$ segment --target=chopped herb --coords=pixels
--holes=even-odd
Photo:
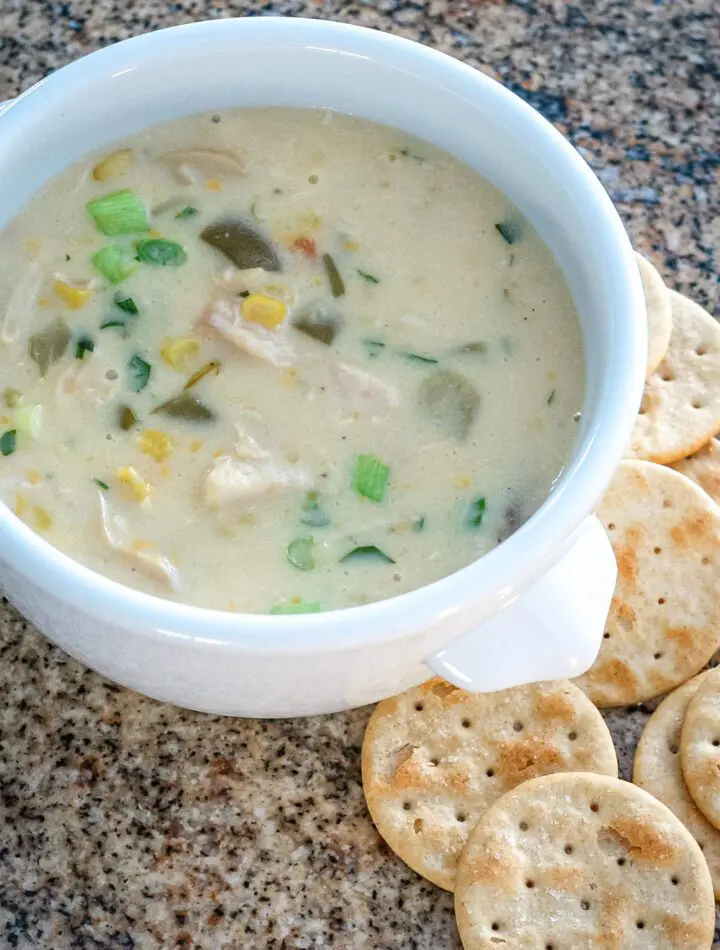
[[[128,318],[114,317],[109,317],[101,323],[100,328],[102,330],[110,328],[115,328],[123,330],[126,336],[132,323]]]
[[[15,429],[11,429],[6,431],[0,438],[0,453],[5,457],[14,453],[16,449],[17,439],[17,433]]]
[[[16,409],[23,405],[23,396],[20,390],[9,387],[4,390],[3,397],[6,406],[11,409]]]
[[[200,234],[200,239],[220,252],[241,270],[260,268],[275,272],[282,270],[279,258],[272,244],[252,226],[241,220],[233,219],[224,219],[205,227]]]
[[[149,239],[138,242],[136,248],[138,260],[154,266],[182,266],[187,260],[187,254],[179,243],[163,239]]]
[[[131,190],[123,189],[89,202],[86,206],[87,210],[99,228],[105,235],[112,236],[145,232],[149,229],[146,211],[142,202]]]
[[[194,386],[206,376],[213,372],[216,376],[220,373],[221,365],[220,361],[210,361],[190,376],[183,388],[184,390],[188,390]]]
[[[546,403],[549,407],[553,403],[556,394],[556,390],[552,390],[549,394],[546,400]]]
[[[41,377],[45,376],[49,368],[63,356],[69,344],[71,335],[68,326],[62,319],[58,318],[42,331],[30,337],[29,342],[29,355],[38,365]]]
[[[120,427],[123,431],[128,431],[138,422],[138,418],[131,408],[126,405],[120,405],[118,411],[118,420]]]
[[[471,502],[467,520],[469,527],[476,528],[480,527],[482,525],[486,510],[486,501],[485,497],[479,497]]]
[[[374,545],[362,545],[354,548],[340,558],[340,563],[344,563],[350,560],[377,560],[395,565],[395,560],[380,549]]]
[[[152,414],[160,413],[171,417],[197,422],[207,422],[214,421],[216,417],[214,412],[193,396],[186,392],[183,393],[166,401],[152,410]]]
[[[78,339],[76,346],[75,355],[78,360],[83,360],[85,353],[94,351],[95,345],[92,339],[86,336]]]
[[[196,216],[199,214],[199,210],[192,206],[186,206],[178,212],[175,216],[176,219],[183,220],[191,218]]]
[[[66,254],[65,257],[66,262],[72,261],[71,260],[71,256],[68,254]]]
[[[139,313],[139,309],[133,298],[121,292],[117,292],[113,298],[114,305],[124,312],[133,316],[137,316]]]
[[[362,341],[368,351],[368,358],[377,358],[380,354],[381,350],[385,348],[386,344],[381,341],[370,339],[366,339]]]
[[[412,530],[416,533],[420,533],[425,529],[426,523],[426,519],[423,515],[412,519]]]
[[[128,362],[128,368],[130,371],[130,387],[135,393],[143,390],[147,385],[151,374],[152,366],[136,353]]]
[[[246,298],[250,296],[250,292],[249,290],[245,290],[238,293],[237,296],[241,298]]]
[[[318,602],[308,602],[298,601],[300,602],[282,604],[274,606],[270,611],[270,615],[287,615],[313,613],[321,612],[323,608]]]
[[[519,221],[506,219],[494,225],[495,227],[507,244],[511,245],[519,241],[522,236],[522,225]]]
[[[129,257],[124,248],[116,244],[112,244],[103,248],[92,256],[92,263],[107,281],[112,284],[118,284],[130,277],[137,267],[137,263]]]
[[[337,298],[345,294],[345,287],[344,282],[331,255],[327,253],[322,256],[323,264],[333,297]]]
[[[278,187],[277,187],[273,189],[273,194],[278,194],[276,195],[282,194],[282,189]]]
[[[410,158],[420,163],[425,162],[425,158],[413,152],[409,148],[405,147],[399,150],[399,153],[405,157]]]
[[[457,347],[457,352],[464,353],[485,355],[488,351],[488,344],[483,341],[472,341]]]
[[[93,482],[103,491],[109,491],[109,485],[101,479],[97,478],[92,478]]]
[[[423,380],[419,390],[419,401],[420,407],[432,422],[456,438],[462,440],[467,437],[473,424],[480,405],[480,397],[472,383],[460,373],[449,370],[438,370]]]
[[[436,364],[440,361],[438,359],[406,351],[400,351],[400,354],[410,361],[413,362],[425,364]]]
[[[353,479],[352,484],[355,491],[360,495],[378,503],[382,501],[386,490],[390,472],[390,468],[375,456],[366,454],[361,454],[357,456],[353,472]]]
[[[326,527],[331,524],[331,519],[321,507],[316,492],[309,492],[302,506],[303,514],[300,520],[301,523],[312,527]]]
[[[288,544],[286,554],[288,562],[297,569],[304,571],[309,571],[315,569],[316,563],[313,552],[314,540],[310,537],[298,538]]]
[[[372,275],[360,269],[356,269],[359,276],[364,280],[369,283],[374,284],[378,284],[380,283],[379,279]]]

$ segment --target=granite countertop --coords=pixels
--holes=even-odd
[[[457,950],[451,896],[423,882],[390,854],[374,831],[364,809],[359,772],[360,743],[368,709],[310,720],[261,722],[214,718],[149,701],[90,673],[49,644],[3,601],[0,615],[0,949],[65,950],[72,948],[215,950],[246,947],[285,950],[326,947],[374,950]],[[669,283],[716,312],[720,298],[716,275],[720,240],[719,79],[720,13],[716,0],[380,0],[376,2],[282,0],[263,4],[230,0],[62,0],[3,0],[0,10],[0,100],[15,95],[54,69],[87,52],[135,33],[206,17],[283,14],[321,16],[377,27],[434,45],[507,83],[566,133],[599,175],[623,216],[635,244],[658,264]],[[628,777],[634,743],[648,713],[643,709],[608,716]]]

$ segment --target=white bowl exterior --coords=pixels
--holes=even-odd
[[[70,560],[33,533],[0,504],[0,581],[10,599],[42,630],[67,651],[112,678],[155,697],[207,711],[260,716],[303,715],[367,703],[425,678],[423,658],[507,605],[559,558],[584,517],[594,508],[626,445],[641,395],[646,355],[644,309],[639,278],[627,236],[603,189],[570,145],[529,107],[481,73],[419,45],[368,30],[319,21],[266,18],[199,23],[146,35],[96,53],[49,77],[0,115],[0,227],[46,180],[86,152],[149,125],[194,112],[238,106],[284,105],[332,108],[402,128],[457,155],[500,187],[532,221],[562,266],[582,319],[587,363],[587,393],[577,452],[551,498],[521,530],[484,559],[424,589],[364,607],[304,617],[263,617],[208,611],[167,602],[120,586]],[[524,658],[517,656],[520,682]]]

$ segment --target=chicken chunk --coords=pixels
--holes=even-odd
[[[335,382],[340,398],[347,409],[354,412],[376,414],[395,408],[399,405],[399,398],[396,388],[367,372],[358,368],[345,363],[339,363],[335,370]]]
[[[291,466],[283,467],[273,461],[269,455],[263,458],[239,458],[233,454],[218,458],[204,477],[203,492],[206,503],[213,508],[220,508],[230,505],[250,506],[269,496],[293,490],[310,490],[312,482],[307,473],[299,467]]]
[[[127,524],[121,516],[112,512],[103,494],[99,492],[102,532],[109,547],[137,565],[147,577],[173,591],[179,590],[179,572],[173,563],[164,555],[146,550],[129,537]]]
[[[255,322],[250,322],[244,319],[240,302],[223,297],[215,301],[205,312],[201,320],[217,330],[223,337],[248,354],[276,365],[285,367],[294,364],[294,353],[291,347],[286,341],[286,325],[282,324],[272,329]]]

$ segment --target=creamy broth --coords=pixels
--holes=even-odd
[[[549,495],[572,450],[583,396],[584,370],[580,329],[569,291],[547,247],[500,192],[450,155],[389,128],[332,113],[265,108],[198,115],[149,129],[70,167],[33,197],[0,236],[0,497],[31,527],[69,556],[114,580],[158,595],[221,610],[292,612],[339,608],[388,597],[439,579],[481,557],[523,523]]]

